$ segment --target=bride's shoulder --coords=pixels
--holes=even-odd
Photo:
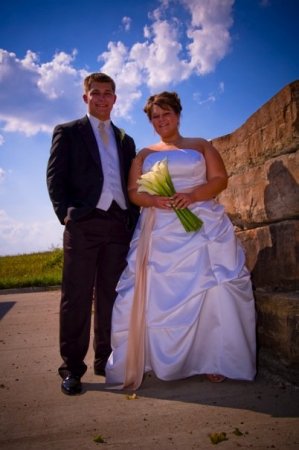
[[[188,149],[192,149],[198,151],[202,153],[208,141],[205,140],[205,139],[198,137],[186,137],[185,139],[184,137],[183,144],[184,148]]]
[[[154,150],[150,147],[146,147],[140,150],[139,150],[135,158],[134,159],[135,163],[139,165],[140,166],[142,165],[145,159],[149,154],[154,152]]]
[[[136,158],[143,159],[145,159],[147,155],[153,152],[154,151],[152,147],[147,147],[143,148],[139,151],[138,152],[136,156]]]
[[[143,148],[137,153],[136,158],[145,159],[150,153],[154,153],[156,150],[156,149],[155,145],[151,145]]]

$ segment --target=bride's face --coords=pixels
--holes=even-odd
[[[174,112],[172,108],[168,107],[162,108],[154,104],[152,111],[151,118],[151,122],[156,132],[162,137],[166,137],[173,134],[178,132],[178,128],[179,120],[178,115]]]

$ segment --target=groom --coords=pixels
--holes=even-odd
[[[87,106],[87,115],[81,119],[56,126],[53,133],[52,145],[47,170],[47,184],[50,198],[59,221],[65,226],[63,238],[64,261],[60,313],[60,351],[63,362],[59,369],[59,373],[62,379],[61,392],[70,395],[79,394],[82,389],[81,378],[88,368],[84,361],[89,345],[92,310],[92,305],[94,301],[94,372],[98,375],[105,375],[105,366],[111,350],[110,337],[112,308],[116,295],[115,289],[118,280],[126,264],[126,257],[132,235],[139,213],[138,208],[129,202],[127,191],[128,174],[132,160],[135,156],[135,144],[132,138],[115,126],[110,120],[110,114],[116,100],[114,80],[104,73],[93,73],[85,78],[83,99]]]

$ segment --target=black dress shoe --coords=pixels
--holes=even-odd
[[[72,375],[68,375],[62,382],[61,387],[62,392],[67,395],[76,395],[82,392],[82,385],[80,379],[80,377]]]

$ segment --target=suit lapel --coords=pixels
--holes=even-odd
[[[124,157],[120,135],[120,130],[112,123],[111,123],[115,136],[115,137],[117,148],[119,159],[120,165],[123,170],[124,164],[123,157]]]
[[[111,123],[115,136],[117,148],[119,160],[120,174],[122,186],[123,191],[126,199],[128,198],[127,193],[127,187],[124,173],[125,171],[124,156],[123,145],[122,143],[120,130],[111,122]]]
[[[100,167],[102,171],[102,169],[99,152],[97,142],[95,137],[93,131],[92,127],[87,116],[84,116],[79,122],[79,130],[83,137],[87,145],[88,150],[90,151],[95,161]]]

